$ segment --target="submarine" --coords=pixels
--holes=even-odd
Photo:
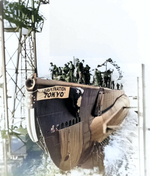
[[[26,82],[28,112],[27,121],[27,127],[28,133],[31,139],[35,143],[50,156],[56,166],[63,171],[67,171],[72,169],[77,166],[78,167],[90,169],[97,166],[101,169],[103,157],[103,144],[115,130],[117,130],[127,115],[129,110],[129,99],[123,90],[117,90],[99,86],[87,85],[62,81],[49,79],[38,78],[34,73]]]

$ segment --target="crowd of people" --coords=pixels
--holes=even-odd
[[[98,65],[96,69],[89,70],[92,68],[87,64],[84,67],[84,60],[81,61],[77,58],[74,62],[70,61],[65,64],[64,63],[64,67],[58,67],[54,64],[51,61],[50,63],[50,67],[51,79],[64,81],[77,83],[82,84],[99,86],[106,87],[110,88],[115,89],[115,82],[113,81],[111,81],[111,75],[113,72],[113,70],[108,69],[107,71],[103,72],[102,72],[98,69],[99,65]],[[123,86],[117,83],[116,87],[117,89],[121,89]],[[91,71],[95,71],[93,76],[91,73]]]

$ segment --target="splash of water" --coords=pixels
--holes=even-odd
[[[138,176],[138,130],[136,125],[137,125],[138,118],[136,113],[130,110],[129,113],[123,122],[121,128],[115,132],[115,133],[110,136],[110,141],[108,145],[106,146],[104,151],[105,155],[104,163],[105,167],[105,172],[106,176],[131,176],[129,175],[135,176],[133,175]]]

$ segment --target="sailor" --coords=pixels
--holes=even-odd
[[[78,67],[78,72],[79,76],[78,83],[82,83],[81,84],[85,82],[83,77],[84,67],[83,66],[84,60],[81,61],[83,62],[79,62]]]
[[[76,82],[78,82],[79,76],[78,65],[79,67],[79,59],[77,57],[76,62],[76,66],[75,64],[76,68],[76,73],[75,78],[76,76]]]
[[[58,75],[59,71],[58,72],[58,67],[55,65],[53,65],[53,78],[56,79]]]
[[[97,69],[95,69],[95,72],[93,81],[94,85],[98,86],[97,73]]]
[[[53,64],[54,63],[50,62],[50,69],[49,67],[50,73],[50,78],[53,79]]]
[[[67,65],[66,63],[64,69],[65,77],[65,81],[70,82],[70,74],[69,69],[70,71],[69,64],[71,63],[67,62]]]
[[[70,72],[68,72],[65,76],[65,81],[70,82]]]
[[[97,86],[101,86],[102,84],[102,78],[101,73],[96,67],[95,71],[94,84]]]
[[[65,64],[63,70],[63,71],[65,74],[66,76],[69,71],[69,67],[68,64]]]
[[[112,81],[111,84],[112,89],[114,89],[114,85],[115,87],[114,81]]]
[[[60,79],[61,81],[65,81],[66,76],[64,72],[65,71],[62,71],[62,75],[60,75]]]
[[[108,79],[107,70],[104,74],[104,77],[105,87],[107,87],[107,83]]]
[[[102,79],[102,76],[100,71],[98,69],[98,85],[101,86],[102,86],[102,81],[103,83]]]
[[[80,84],[84,84],[85,83],[83,78],[81,72],[79,72],[79,76],[78,83]]]
[[[72,62],[71,60],[70,62],[70,67],[69,65],[70,71],[69,69],[70,76],[70,80],[68,81],[73,82],[74,78],[74,71],[75,67],[73,63]]]
[[[90,69],[89,65],[86,64],[86,67],[84,67],[84,74],[83,72],[84,76],[85,84],[89,85],[90,83],[90,77],[91,73],[90,75]]]
[[[123,90],[123,84],[121,82],[121,90]]]
[[[111,78],[111,74],[112,74],[114,70],[111,71],[110,68],[107,72],[108,76],[108,86],[110,89]]]
[[[111,73],[114,71],[111,71],[110,69],[108,70],[104,73],[104,77],[105,85],[106,87],[110,87],[111,77]]]
[[[120,86],[118,82],[117,84],[116,87],[117,85],[117,89],[118,91]]]
[[[58,75],[62,75],[62,68],[60,67],[58,67]]]

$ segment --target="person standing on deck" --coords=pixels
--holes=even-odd
[[[76,82],[78,82],[79,76],[79,72],[78,68],[79,64],[79,59],[77,57],[76,62]]]
[[[115,85],[114,81],[112,81],[111,84],[111,88],[114,89]]]
[[[86,64],[86,67],[84,69],[84,74],[83,72],[84,76],[85,84],[89,85],[90,83],[90,77],[91,73],[90,75],[90,69],[89,65]]]
[[[73,63],[72,62],[71,60],[70,63],[70,67],[69,65],[70,71],[69,69],[70,75],[70,80],[68,81],[73,82],[74,82],[74,73],[75,67]]]
[[[83,78],[84,67],[83,66],[84,60],[81,61],[83,62],[79,62],[78,67],[78,72],[79,76],[78,83],[82,83],[81,84],[85,82],[85,80]]]
[[[121,90],[123,90],[123,84],[121,82]]]
[[[117,84],[117,89],[118,91],[120,86],[118,82]]]
[[[50,69],[49,67],[50,73],[50,77],[52,80],[54,75],[52,74],[54,74],[53,71],[53,64],[54,63],[50,62]]]

